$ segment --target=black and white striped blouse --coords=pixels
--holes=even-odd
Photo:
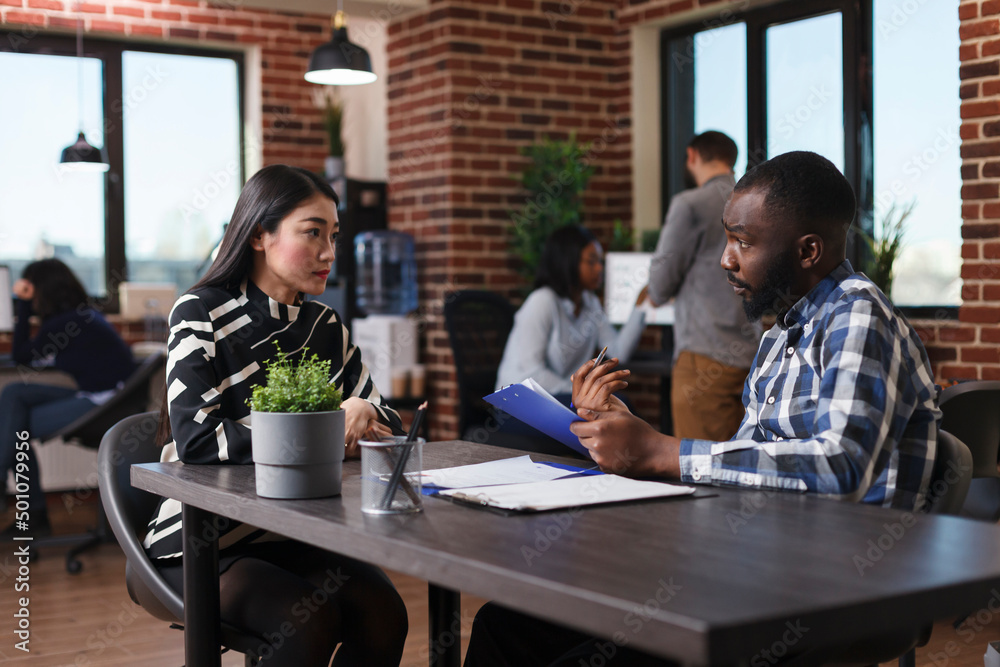
[[[355,396],[372,402],[381,421],[402,433],[400,417],[382,398],[337,312],[317,301],[308,301],[293,307],[273,300],[248,280],[237,289],[202,288],[182,296],[171,311],[166,374],[168,409],[174,441],[166,446],[160,460],[200,464],[251,464],[250,411],[247,401],[255,384],[265,384],[265,362],[276,355],[275,341],[297,361],[303,353],[332,359],[330,380],[343,391],[344,398]],[[144,544],[151,558],[167,558],[181,555],[180,502],[164,498],[153,517]],[[220,539],[220,549],[269,538],[262,530],[233,523]]]

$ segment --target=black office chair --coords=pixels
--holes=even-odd
[[[49,439],[59,438],[66,442],[72,442],[90,449],[97,449],[106,431],[125,417],[146,411],[149,407],[151,382],[165,366],[166,356],[163,351],[156,351],[144,360],[120,389],[106,402],[94,408],[73,422],[51,435]],[[66,555],[66,571],[74,574],[81,571],[83,565],[77,557],[83,552],[109,539],[104,511],[99,502],[97,526],[84,533],[69,535],[55,535],[34,539],[34,547],[74,545]]]
[[[526,434],[498,432],[498,422],[514,418],[500,413],[481,398],[494,391],[498,370],[507,340],[514,323],[515,307],[502,296],[488,291],[464,290],[447,297],[444,304],[444,316],[455,363],[458,387],[459,409],[459,437],[466,440],[527,451],[565,456],[574,454],[565,445],[525,425]]]
[[[944,389],[939,396],[939,402],[943,415],[940,427],[954,434],[967,444],[972,453],[973,463],[972,480],[967,498],[961,512],[962,516],[989,521],[995,524],[1000,518],[1000,474],[997,469],[998,455],[1000,448],[1000,381],[974,381],[963,383]]]
[[[133,464],[159,461],[161,451],[155,441],[158,422],[158,412],[147,412],[125,418],[111,428],[101,440],[98,456],[98,471],[100,495],[107,513],[107,520],[126,557],[126,584],[131,599],[156,618],[176,624],[183,623],[183,599],[162,577],[153,565],[140,544],[150,519],[159,501],[159,497],[130,486],[130,469]],[[221,643],[229,649],[246,654],[245,665],[252,667],[258,660],[257,651],[267,644],[264,639],[239,631],[223,623]]]
[[[862,667],[891,661],[898,658],[899,667],[915,667],[915,648],[926,645],[930,637],[932,625],[917,630],[906,628],[891,634],[885,634],[855,643],[849,647],[804,653],[779,663],[779,667],[804,667],[808,665],[836,665],[840,667]],[[968,447],[959,439],[946,431],[938,429],[938,445],[932,470],[928,503],[921,509],[930,514],[958,515],[963,505],[972,475],[972,455]]]

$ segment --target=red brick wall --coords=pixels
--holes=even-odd
[[[573,11],[563,15],[559,2],[447,0],[390,24],[388,51],[390,226],[416,235],[418,246],[421,311],[425,325],[424,362],[428,365],[431,393],[436,403],[431,414],[432,437],[454,436],[457,431],[455,373],[442,315],[442,303],[454,289],[491,289],[519,302],[521,283],[507,245],[512,222],[509,211],[527,205],[517,180],[525,162],[518,149],[547,137],[565,139],[573,131],[581,142],[594,141],[590,158],[596,170],[584,199],[586,225],[607,242],[615,218],[631,219],[628,41],[614,19],[617,1],[597,0],[573,4]]]
[[[1000,2],[994,0],[959,3],[960,30],[961,126],[963,247],[962,288],[963,305],[958,323],[941,332],[933,345],[946,349],[952,358],[937,370],[940,377],[963,377],[995,380],[1000,379],[1000,286],[1000,56]]]
[[[78,15],[75,2],[56,0],[0,0],[0,29],[14,31],[14,40],[29,39],[40,32],[75,34],[78,16],[83,16],[85,36],[204,45],[239,50],[250,44],[261,47],[264,72],[262,79],[263,156],[265,164],[288,162],[316,171],[322,171],[326,148],[320,113],[311,98],[316,86],[305,81],[303,76],[311,50],[329,38],[329,16],[239,8],[240,3],[230,3],[230,8],[216,8],[201,0],[107,0],[80,3]]]
[[[486,288],[519,297],[513,259],[502,257],[511,224],[508,210],[525,204],[515,179],[523,162],[515,150],[547,135],[559,137],[574,129],[582,140],[595,138],[611,119],[621,131],[593,163],[598,167],[587,201],[586,222],[606,240],[614,217],[631,222],[630,28],[687,12],[709,27],[746,3],[717,0],[625,0],[549,2],[541,0],[439,0],[425,11],[407,17],[390,26],[389,135],[392,226],[417,235],[421,260],[421,303],[426,325],[425,361],[429,364],[433,395],[440,401],[432,422],[434,436],[453,435],[455,395],[453,364],[441,318],[441,304],[451,289]],[[944,319],[916,321],[938,378],[1000,378],[1000,209],[1000,13],[999,0],[961,2],[963,155],[964,306],[957,321]],[[655,381],[639,385],[643,416],[655,415]]]

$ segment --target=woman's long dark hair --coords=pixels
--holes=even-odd
[[[22,277],[32,283],[34,290],[33,308],[42,321],[62,313],[75,310],[81,306],[88,304],[88,295],[77,277],[67,265],[58,259],[51,258],[32,262],[23,269]]]
[[[206,273],[188,292],[205,287],[229,289],[239,286],[250,273],[253,263],[251,240],[257,229],[275,234],[281,221],[304,202],[319,193],[339,205],[339,199],[330,185],[319,176],[303,168],[278,164],[265,167],[253,175],[243,187],[226,230],[217,256]],[[165,395],[160,412],[157,441],[162,446],[169,441],[171,434]]]
[[[567,225],[554,230],[546,241],[540,263],[536,270],[534,288],[549,287],[561,298],[572,298],[580,289],[580,278],[579,267],[583,250],[596,240],[588,230],[578,225]]]
[[[306,200],[317,194],[321,194],[339,205],[339,199],[330,185],[316,174],[302,168],[280,164],[265,167],[252,176],[245,185],[235,206],[231,220],[226,229],[217,257],[206,273],[189,291],[204,287],[232,288],[241,284],[252,268],[252,257],[251,238],[259,227],[261,231],[274,233],[283,219]]]

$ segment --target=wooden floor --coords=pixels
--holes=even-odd
[[[183,664],[182,634],[147,614],[129,599],[124,584],[124,557],[116,544],[105,544],[83,556],[84,570],[76,576],[65,573],[62,548],[42,549],[40,560],[30,565],[29,593],[16,592],[18,568],[12,543],[0,543],[0,663],[44,667],[97,665],[106,666],[178,667]],[[981,667],[987,642],[1000,640],[1000,614],[985,608],[976,613],[957,631],[947,622],[936,625],[930,643],[916,652],[918,667]],[[426,584],[410,576],[389,572],[405,601],[409,612],[410,630],[402,664],[408,667],[428,664]],[[71,532],[94,522],[95,506],[89,503],[68,513],[54,495],[49,502],[56,532]],[[15,619],[17,597],[30,595],[31,653],[16,650]],[[462,596],[462,639],[467,640],[472,621],[483,600]],[[232,667],[243,665],[242,656],[229,653],[223,657],[223,666]],[[14,519],[10,510],[0,514],[0,526],[5,526]]]

